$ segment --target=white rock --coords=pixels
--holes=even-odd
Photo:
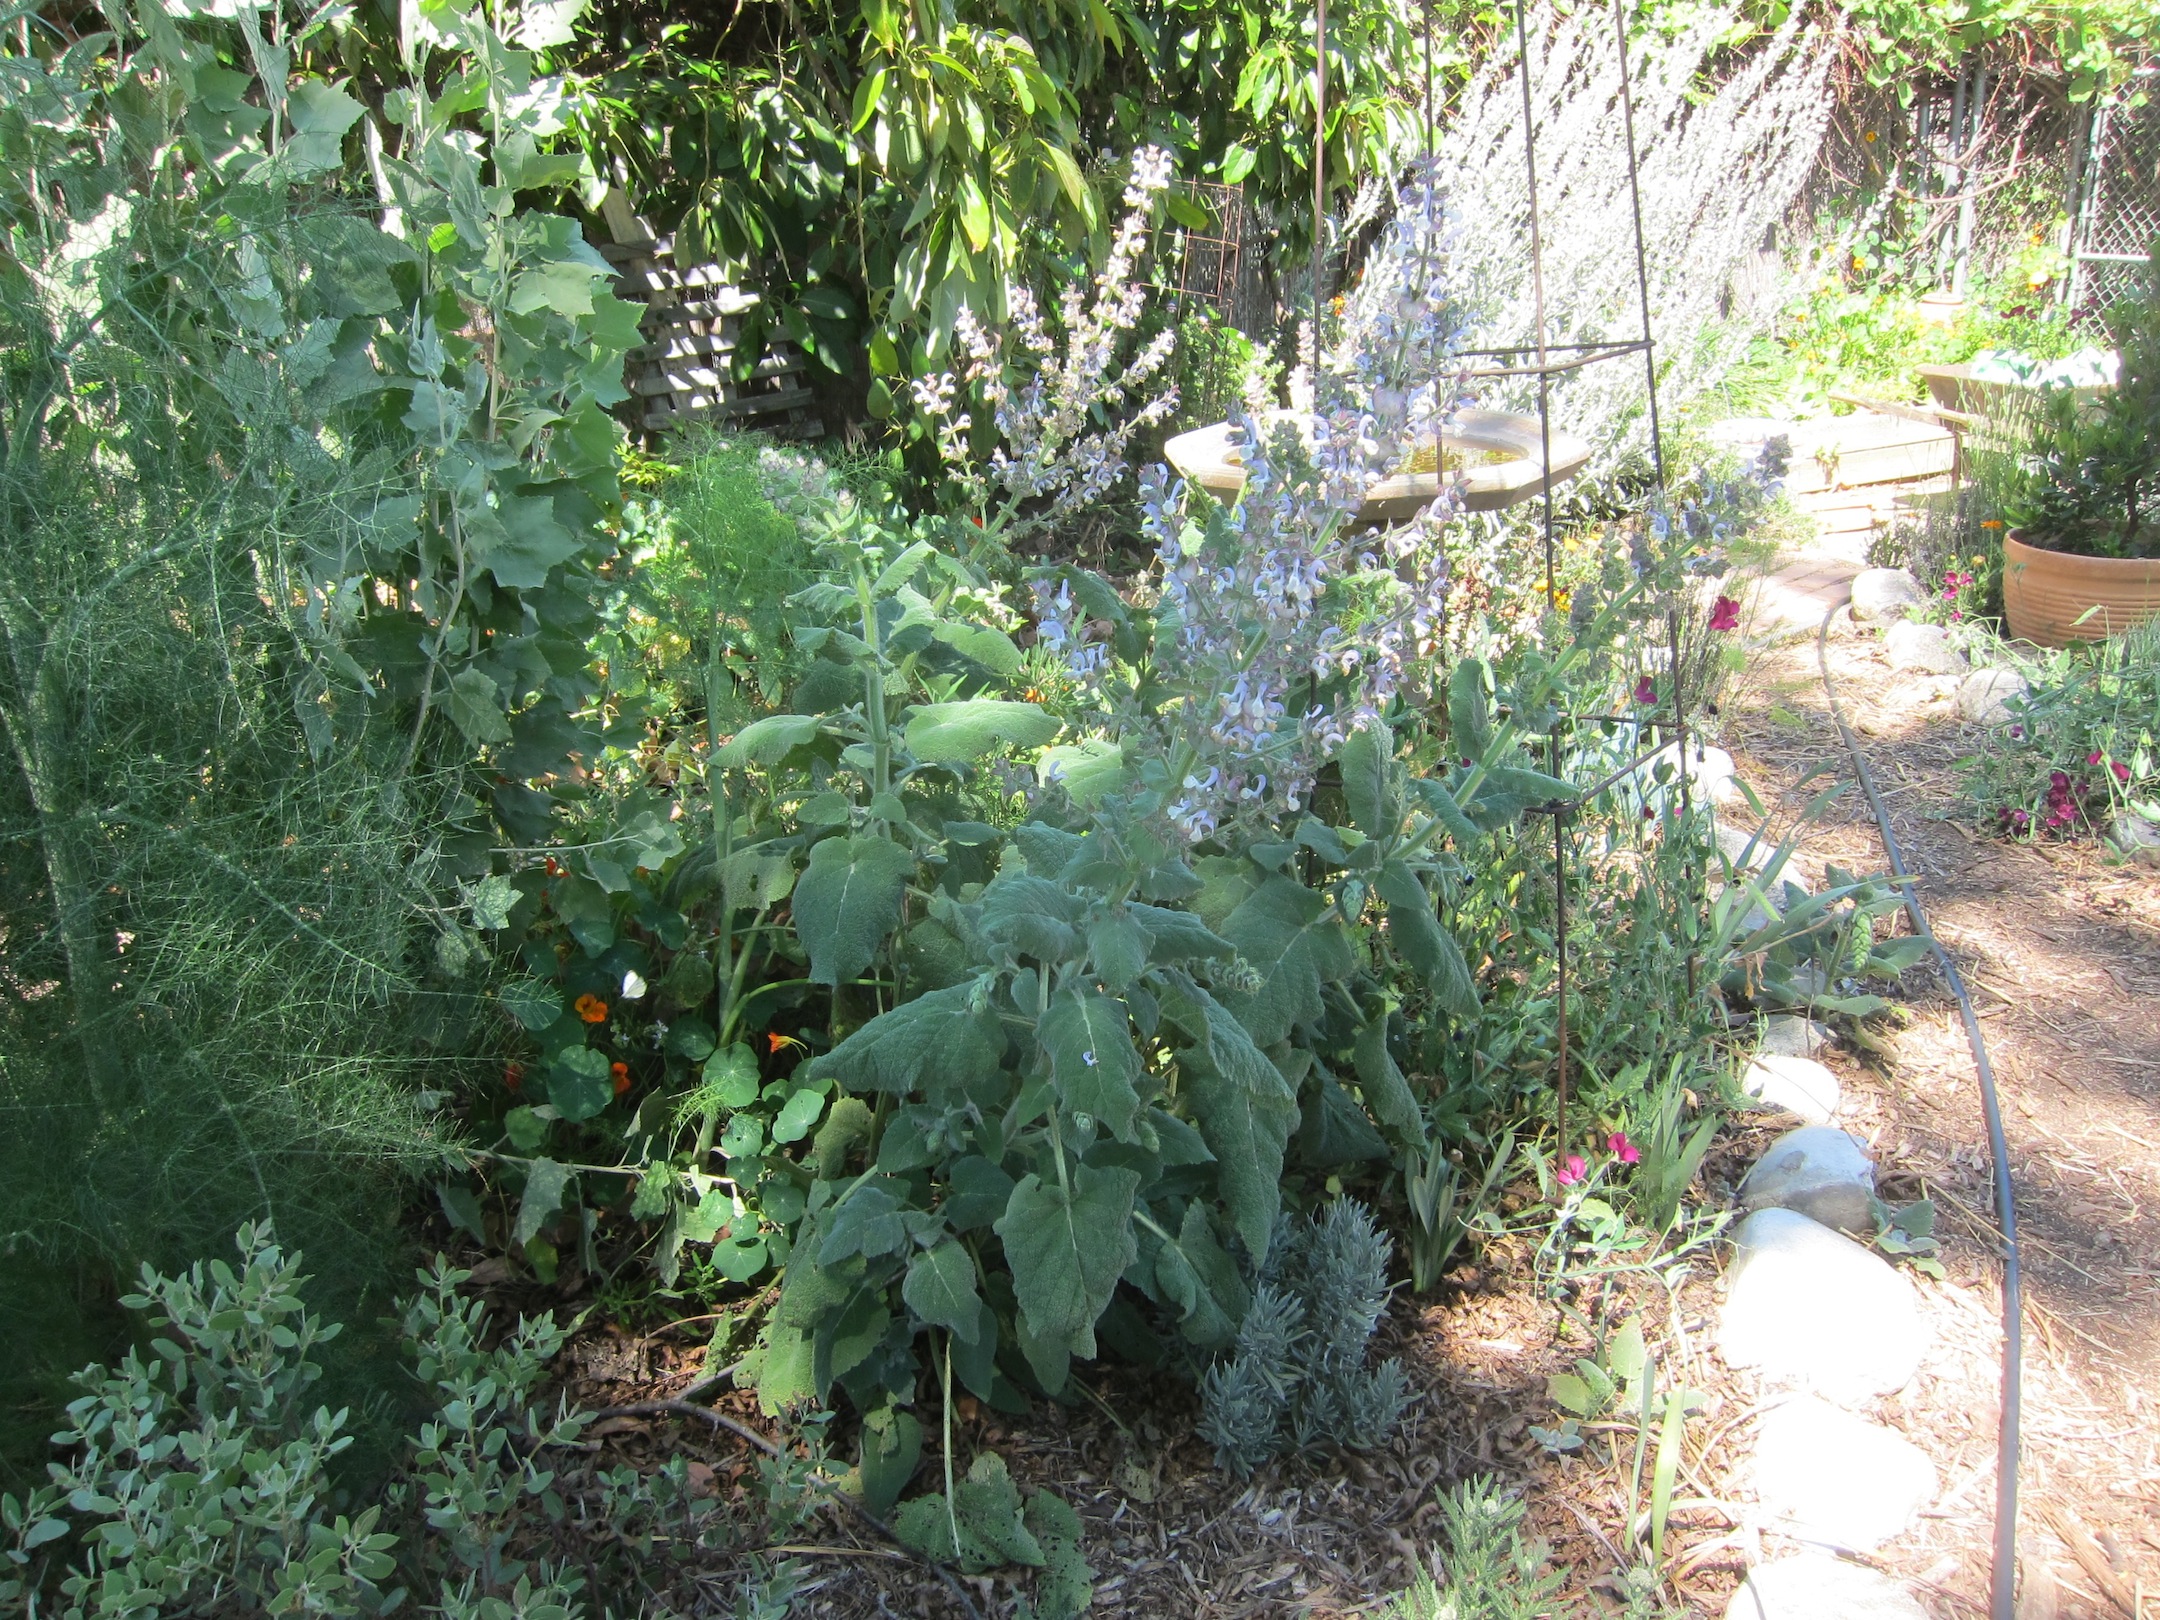
[[[1736,780],[1736,765],[1729,751],[1692,743],[1686,752],[1686,767],[1696,803],[1729,804],[1742,801],[1743,797]],[[1678,791],[1674,770],[1680,756],[1677,744],[1667,744],[1643,762],[1633,777],[1640,792],[1649,793]],[[1668,772],[1665,783],[1659,784],[1658,773],[1661,766]]]
[[[1851,581],[1851,617],[1857,622],[1883,622],[1905,618],[1908,613],[1925,605],[1926,595],[1914,577],[1907,570],[1875,568],[1862,571]]]
[[[2106,829],[2106,841],[2122,859],[2137,864],[2160,865],[2160,825],[2135,814],[2125,812],[2116,816]]]
[[[1836,1118],[1842,1105],[1842,1088],[1835,1074],[1817,1060],[1766,1051],[1752,1061],[1741,1078],[1742,1090],[1768,1107],[1785,1110],[1813,1126],[1827,1126]]]
[[[1892,623],[1884,637],[1885,652],[1893,668],[1942,675],[1958,674],[1965,666],[1964,658],[1951,643],[1948,629],[1942,626],[1915,623],[1908,620]]]
[[[1977,669],[1964,677],[1957,690],[1957,706],[1962,719],[1973,724],[2000,724],[2011,718],[2006,705],[2007,698],[2025,696],[2030,690],[2028,679],[2016,671],[1999,667]]]
[[[1728,1603],[1724,1620],[1928,1620],[1927,1611],[1901,1585],[1879,1571],[1819,1553],[1808,1553],[1756,1566]]]
[[[1777,843],[1765,833],[1754,834],[1739,826],[1720,820],[1715,829],[1715,844],[1736,871],[1760,872],[1767,863]]]
[[[1913,1286],[1882,1257],[1805,1216],[1773,1207],[1747,1216],[1735,1233],[1735,1255],[1727,1273],[1728,1291],[1719,1326],[1719,1348],[1731,1367],[1758,1369],[1767,1381],[1801,1386],[1834,1401],[1851,1402],[1899,1390],[1914,1376],[1927,1341]]]
[[[1754,1488],[1765,1519],[1797,1539],[1855,1552],[1872,1551],[1907,1531],[1917,1513],[1934,1499],[1939,1484],[1935,1467],[1926,1454],[1900,1434],[1809,1396],[1771,1410],[1760,1425],[1753,1467]]]
[[[1763,1022],[1759,1051],[1763,1055],[1810,1057],[1832,1043],[1832,1031],[1821,1023],[1793,1014],[1778,1014],[1767,1017]]]
[[[1845,1131],[1812,1125],[1789,1131],[1772,1144],[1744,1179],[1739,1193],[1747,1210],[1776,1207],[1792,1210],[1826,1225],[1857,1233],[1872,1233],[1875,1168],[1861,1141]]]

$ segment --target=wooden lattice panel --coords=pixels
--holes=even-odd
[[[807,362],[797,346],[781,338],[767,342],[765,353],[746,376],[738,377],[733,368],[744,313],[756,305],[757,297],[730,284],[717,265],[677,266],[671,236],[600,245],[600,251],[617,270],[616,295],[645,307],[640,329],[645,342],[627,356],[628,385],[640,405],[640,425],[650,434],[703,422],[755,428],[791,437],[814,438],[823,434],[811,390],[806,386]]]

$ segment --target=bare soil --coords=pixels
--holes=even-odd
[[[1024,1487],[1054,1488],[1083,1515],[1099,1616],[1342,1616],[1380,1612],[1441,1544],[1435,1487],[1489,1472],[1525,1494],[1530,1526],[1589,1613],[1621,1608],[1635,1458],[1632,1428],[1593,1429],[1582,1453],[1555,1457],[1529,1431],[1560,1422],[1545,1389],[1590,1346],[1581,1324],[1642,1316],[1665,1373],[1705,1396],[1686,1429],[1661,1597],[1684,1613],[1718,1615],[1748,1565],[1791,1547],[1757,1516],[1748,1482],[1751,1426],[1777,1398],[1725,1370],[1712,1347],[1717,1298],[1714,1257],[1667,1274],[1619,1273],[1562,1301],[1549,1298],[1521,1244],[1496,1242],[1424,1302],[1399,1295],[1377,1350],[1401,1358],[1417,1391],[1401,1434],[1383,1454],[1318,1459],[1231,1480],[1194,1436],[1195,1394],[1179,1380],[1106,1364],[1082,1370],[1074,1400],[1014,1419],[961,1403],[959,1461],[994,1448]],[[2026,1290],[2021,1620],[2141,1620],[2160,1588],[2160,1469],[2152,1407],[2160,1386],[2160,876],[2105,864],[2091,845],[2012,847],[1960,817],[1955,762],[1982,741],[1956,718],[1950,681],[1892,673],[1872,636],[1841,620],[1828,649],[1841,700],[1861,734],[1935,929],[1974,989],[2002,1092],[2021,1219]],[[1924,1520],[1874,1562],[1909,1583],[1939,1620],[1986,1614],[1999,1390],[2001,1273],[1980,1097],[1954,1005],[1931,962],[1908,974],[1891,1058],[1824,1051],[1848,1089],[1847,1125],[1871,1142],[1889,1199],[1936,1202],[1946,1279],[1915,1278],[1934,1341],[1918,1379],[1877,1411],[1931,1454],[1943,1488]],[[1826,779],[1850,776],[1807,636],[1765,646],[1723,712],[1724,741],[1783,834]],[[828,1510],[782,1550],[810,1564],[815,1584],[795,1612],[830,1617],[1009,1615],[1026,1584],[989,1578],[948,1584],[848,1513]],[[672,1450],[700,1458],[717,1495],[750,1502],[757,1453],[734,1433],[665,1414],[611,1419],[598,1435],[605,1456],[648,1465]],[[587,1355],[573,1389],[589,1405],[625,1404],[683,1386],[698,1355],[692,1331]],[[1804,831],[1798,867],[1813,882],[1830,863],[1864,874],[1886,867],[1872,818],[1855,790]],[[1764,1113],[1734,1120],[1706,1165],[1700,1194],[1715,1209],[1788,1118]],[[746,1430],[772,1432],[745,1395],[719,1403]],[[919,1480],[938,1476],[936,1413]]]

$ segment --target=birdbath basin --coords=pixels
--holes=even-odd
[[[1529,499],[1575,476],[1589,459],[1590,447],[1584,441],[1555,429],[1549,436],[1550,454],[1536,418],[1468,408],[1460,412],[1441,437],[1445,474],[1460,480],[1465,508],[1474,511],[1495,510]],[[1167,441],[1164,455],[1178,473],[1226,502],[1235,499],[1246,481],[1242,446],[1231,442],[1232,425],[1226,421],[1176,436]],[[1439,496],[1442,473],[1434,468],[1434,450],[1428,443],[1410,456],[1400,468],[1370,485],[1357,515],[1363,523],[1395,523],[1415,516]],[[1268,432],[1280,421],[1293,422],[1310,444],[1311,418],[1300,412],[1269,412],[1261,429]]]

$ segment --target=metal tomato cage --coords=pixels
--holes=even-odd
[[[1552,466],[1552,379],[1593,366],[1640,356],[1644,371],[1655,484],[1663,489],[1665,476],[1639,182],[1626,13],[1622,0],[1610,0],[1620,66],[1621,135],[1625,142],[1639,323],[1635,338],[1601,343],[1550,342],[1544,272],[1544,226],[1538,195],[1538,164],[1526,0],[1514,0],[1513,18],[1523,116],[1528,248],[1534,325],[1530,343],[1462,351],[1474,363],[1459,373],[1465,381],[1535,378],[1543,467]],[[1669,709],[1647,715],[1563,716],[1548,740],[1548,767],[1557,776],[1562,736],[1581,722],[1629,724],[1651,736],[1651,743],[1599,781],[1527,811],[1551,819],[1556,968],[1555,1153],[1564,1158],[1569,1144],[1570,1080],[1568,899],[1569,867],[1568,820],[1581,807],[1668,755],[1676,762],[1681,824],[1692,825],[1692,785],[1687,756],[1692,734],[1682,660],[1679,604],[1669,596],[1666,605]],[[1327,0],[1315,0],[1314,239],[1310,278],[1315,330],[1323,304],[1327,250],[1326,232]],[[1433,45],[1435,20],[1433,0],[1422,6],[1424,137],[1428,157],[1440,152]],[[1557,606],[1554,481],[1548,477],[1539,492],[1545,599]],[[1692,946],[1685,960],[1689,1003],[1698,996],[1699,961]],[[1699,897],[1700,877],[1689,860],[1682,877],[1691,898]],[[1435,429],[1436,459],[1442,422]]]

